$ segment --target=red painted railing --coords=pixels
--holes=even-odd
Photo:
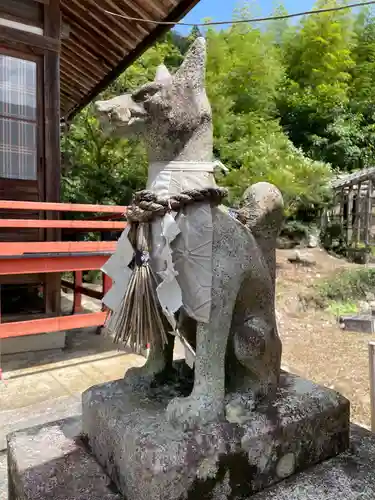
[[[69,271],[74,272],[74,284],[64,280],[61,285],[74,291],[73,315],[4,323],[0,323],[0,339],[5,338],[46,333],[85,327],[103,326],[106,318],[106,311],[82,314],[81,295],[86,295],[100,300],[111,286],[110,278],[103,274],[103,282],[102,291],[91,290],[83,286],[82,277],[82,271],[99,270],[116,248],[116,242],[86,241],[48,241],[46,242],[0,242],[0,275],[13,275],[51,273],[59,273]],[[126,207],[77,204],[25,202],[0,200],[0,210],[30,211],[97,213],[106,215],[93,217],[89,219],[71,220],[17,219],[0,219],[0,228],[42,228],[65,229],[92,232],[122,231],[126,225],[126,221],[111,221],[110,218],[125,218]]]

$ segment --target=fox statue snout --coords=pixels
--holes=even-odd
[[[109,133],[123,136],[133,132],[137,132],[137,130],[132,130],[137,125],[144,122],[147,114],[142,103],[135,102],[131,94],[125,94],[106,101],[97,101],[95,104],[95,111],[105,131],[109,132]]]
[[[172,81],[172,77],[167,69],[164,65],[160,65],[157,70],[156,74],[155,81],[142,86],[142,87],[133,93],[127,93],[116,97],[106,101],[97,101],[95,104],[95,111],[103,127],[112,133],[120,136],[135,133],[139,133],[143,130],[139,125],[146,126],[146,118],[152,116],[151,107],[151,98],[167,87]]]

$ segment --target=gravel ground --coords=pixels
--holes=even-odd
[[[367,427],[370,425],[370,406],[368,356],[368,341],[375,340],[374,336],[358,333],[353,333],[341,330],[334,316],[322,310],[304,309],[298,297],[309,294],[309,288],[319,278],[332,276],[344,267],[356,267],[343,260],[337,259],[318,249],[300,251],[309,254],[316,262],[315,266],[309,267],[288,263],[288,257],[293,251],[279,251],[277,257],[278,268],[277,287],[277,309],[280,333],[283,343],[283,365],[292,372],[339,391],[351,401],[351,410],[352,420]]]

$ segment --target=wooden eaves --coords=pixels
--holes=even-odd
[[[159,38],[169,30],[171,26],[142,22],[134,22],[106,13],[106,10],[127,16],[158,21],[178,22],[200,0],[61,0],[62,21],[64,28],[61,41],[60,76],[61,118],[69,122],[73,116],[89,103],[113,81]]]

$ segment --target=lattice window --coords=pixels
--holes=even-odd
[[[36,180],[37,175],[37,66],[35,62],[0,54],[0,177],[11,179],[17,179]]]

